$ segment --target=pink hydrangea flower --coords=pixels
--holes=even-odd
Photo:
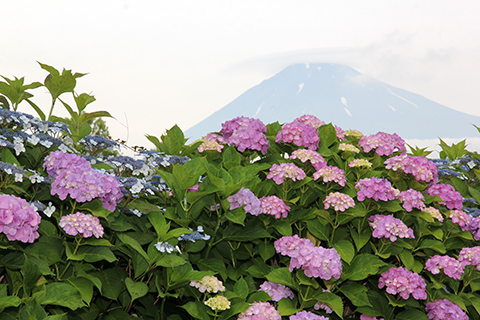
[[[370,178],[366,178],[362,179],[356,183],[355,188],[360,190],[357,193],[357,198],[359,201],[363,201],[367,198],[374,199],[376,201],[381,200],[385,201],[392,200],[396,199],[396,195],[394,190],[391,184],[388,180],[381,178],[374,177]]]
[[[400,194],[396,197],[402,202],[402,206],[407,212],[411,212],[414,208],[421,210],[419,211],[426,209],[426,205],[424,203],[425,200],[423,194],[419,191],[417,191],[413,189],[410,189],[399,193]]]
[[[315,151],[306,149],[298,149],[294,151],[293,151],[289,158],[290,159],[298,159],[305,163],[306,161],[310,161],[311,165],[317,170],[327,166],[327,163],[321,155],[321,154]]]
[[[326,198],[323,203],[324,203],[324,209],[328,209],[331,205],[335,211],[340,211],[344,212],[347,208],[355,207],[355,203],[352,197],[349,196],[349,195],[338,192],[331,192]]]
[[[443,222],[443,217],[439,210],[433,207],[428,207],[421,211],[428,213],[432,218],[436,219],[441,222]]]
[[[477,266],[477,270],[480,271],[480,246],[474,246],[476,247],[472,247],[468,248],[468,247],[464,248],[460,251],[458,261],[459,259],[460,264],[464,267],[468,265]]]
[[[198,151],[201,153],[205,151],[206,150],[215,150],[221,153],[224,146],[222,145],[225,143],[225,139],[220,135],[215,133],[210,133],[200,139],[203,143],[198,147]]]
[[[334,127],[336,132],[336,137],[340,140],[346,140],[345,135],[345,131],[341,128],[335,125]]]
[[[104,230],[97,217],[90,214],[84,214],[78,211],[77,213],[64,216],[60,219],[59,226],[63,228],[66,233],[73,236],[80,234],[85,238],[91,237],[92,235],[98,238],[103,237]]]
[[[294,120],[295,122],[299,122],[307,125],[315,129],[317,129],[322,126],[326,123],[320,120],[316,117],[312,115],[302,115]]]
[[[70,168],[76,168],[77,171],[81,172],[90,170],[91,166],[89,162],[84,158],[75,154],[68,153],[64,153],[61,151],[54,151],[45,157],[43,166],[47,173],[51,179],[56,179],[60,172],[66,170]]]
[[[6,235],[9,241],[13,241],[17,240],[26,243],[32,243],[39,237],[38,228],[41,221],[41,217],[36,211],[25,199],[17,197],[13,195],[0,194],[0,231]]]
[[[297,234],[293,236],[285,236],[274,242],[274,246],[277,252],[291,258],[289,269],[291,273],[296,268],[301,268],[308,277],[319,277],[325,280],[329,280],[332,278],[339,279],[342,272],[342,266],[340,257],[335,249],[328,249],[315,245],[307,239],[299,238]]]
[[[372,167],[372,163],[369,161],[365,159],[355,159],[351,161],[350,161],[348,165],[350,168],[355,167],[363,167],[370,168]]]
[[[319,178],[323,178],[323,182],[326,183],[332,181],[336,182],[337,183],[342,186],[345,186],[346,179],[344,171],[334,166],[327,166],[318,170],[313,174],[314,180],[318,180]]]
[[[424,157],[420,156],[407,156],[406,154],[402,154],[397,156],[389,158],[383,163],[386,165],[386,169],[390,169],[394,171],[401,170],[407,174],[412,174],[417,181],[423,181],[427,183],[438,183],[438,172],[435,163]]]
[[[291,315],[289,318],[289,320],[328,320],[328,318],[324,316],[314,314],[314,313],[307,311],[299,311],[301,312],[297,312],[295,315]]]
[[[200,281],[196,281],[192,280],[190,283],[190,286],[197,288],[200,292],[205,293],[203,292],[214,293],[221,292],[225,291],[225,288],[220,280],[214,276],[204,276]]]
[[[271,215],[275,216],[276,219],[280,219],[281,217],[286,218],[290,209],[291,208],[287,205],[286,205],[284,201],[276,196],[272,195],[273,196],[265,196],[261,198],[260,198],[262,213]]]
[[[410,294],[417,300],[424,300],[427,298],[426,289],[426,285],[425,281],[421,276],[402,267],[396,268],[392,267],[386,272],[381,274],[379,281],[378,287],[381,289],[386,286],[386,292],[393,295],[398,294],[405,300],[409,298]]]
[[[480,240],[480,217],[476,216],[478,217],[473,218],[467,226],[467,228],[466,228],[472,235],[475,240],[478,241]]]
[[[406,150],[405,141],[396,134],[389,134],[382,132],[378,132],[377,134],[369,136],[364,136],[360,138],[359,144],[364,150],[364,152],[369,152],[373,149],[375,149],[375,152],[380,155],[391,155],[396,150],[400,152]]]
[[[247,188],[242,188],[235,194],[226,198],[230,203],[230,210],[238,208],[244,205],[244,208],[246,212],[251,214],[257,216],[262,213],[261,202],[255,195],[252,191]]]
[[[254,302],[246,311],[239,314],[238,320],[281,320],[281,317],[279,313],[270,303],[266,302]]]
[[[438,203],[446,206],[449,210],[456,209],[461,210],[463,207],[463,198],[459,192],[457,192],[453,186],[446,184],[434,184],[427,188],[425,192],[430,195],[434,196],[438,195],[443,201]]]
[[[303,180],[306,176],[305,172],[292,163],[282,163],[279,165],[275,164],[274,163],[270,169],[270,173],[267,176],[268,179],[273,179],[276,184],[279,185],[283,183],[285,178],[295,181],[299,180]]]
[[[241,116],[222,124],[222,130],[220,131],[226,144],[235,146],[240,152],[244,152],[246,149],[257,150],[266,155],[269,145],[269,143],[264,133],[266,132],[266,127],[259,119],[255,119]]]
[[[449,216],[452,220],[452,222],[458,224],[462,229],[464,231],[468,230],[468,225],[470,224],[471,218],[469,215],[461,210],[451,210]]]
[[[290,288],[289,288],[284,285],[273,282],[267,281],[265,281],[260,287],[259,291],[263,291],[267,293],[271,297],[273,301],[278,301],[282,299],[283,298],[288,298],[293,299],[294,295]]]
[[[428,302],[425,309],[427,313],[428,318],[434,320],[467,320],[469,319],[465,311],[462,310],[460,306],[446,299],[438,300],[432,302]]]
[[[384,318],[377,319],[377,317],[373,317],[364,315],[363,314],[360,316],[360,320],[384,320]]]
[[[446,275],[451,278],[459,280],[464,272],[464,268],[459,261],[452,257],[446,256],[435,255],[427,260],[425,268],[433,274],[439,274],[441,270]]]
[[[394,218],[393,214],[387,216],[379,214],[367,218],[370,222],[370,226],[373,227],[374,231],[371,235],[376,238],[380,238],[384,237],[388,239],[393,242],[397,241],[397,237],[404,238],[414,238],[413,230],[405,225],[400,219]]]
[[[305,124],[295,121],[290,123],[284,124],[282,128],[278,133],[275,142],[293,143],[297,146],[303,146],[311,150],[316,150],[318,147],[320,138],[317,130]]]

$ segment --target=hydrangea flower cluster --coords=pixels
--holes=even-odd
[[[350,161],[348,165],[350,168],[355,167],[363,167],[370,168],[372,167],[372,163],[369,161],[365,159],[355,159],[351,161]]]
[[[281,316],[274,306],[267,302],[254,302],[246,311],[239,314],[238,320],[281,320]]]
[[[263,291],[267,293],[272,299],[270,299],[274,301],[278,301],[284,298],[288,298],[293,299],[294,295],[290,288],[284,285],[268,281],[265,281],[260,287],[259,291]]]
[[[373,317],[364,315],[363,314],[360,316],[360,320],[384,320],[384,318],[377,319],[377,317]]]
[[[439,274],[441,270],[443,273],[451,278],[459,280],[464,272],[464,268],[458,260],[449,256],[445,256],[435,255],[427,260],[425,268],[433,274]]]
[[[425,192],[430,195],[434,196],[438,195],[443,201],[438,203],[446,206],[449,210],[456,209],[461,210],[463,206],[463,198],[459,192],[457,192],[453,186],[446,184],[434,184],[427,188]]]
[[[328,166],[321,168],[318,170],[313,174],[314,180],[318,180],[319,178],[323,178],[323,182],[326,183],[332,181],[336,182],[337,183],[342,186],[345,186],[346,179],[345,174],[343,170],[334,166]]]
[[[138,175],[142,174],[146,176],[150,174],[154,173],[154,169],[149,166],[145,161],[127,156],[117,156],[115,157],[111,156],[104,160],[104,162],[115,168],[118,173],[120,174],[124,172],[131,171],[132,175],[138,176]]]
[[[475,240],[478,241],[480,240],[480,217],[476,217],[472,219],[469,224],[468,224],[466,229],[470,232]]]
[[[193,231],[193,230],[189,228],[192,232],[193,233],[189,233],[183,234],[180,236],[178,238],[179,241],[190,241],[194,243],[195,242],[198,240],[205,240],[205,241],[210,239],[210,235],[205,234],[205,235],[200,234],[204,232],[204,230],[202,226],[197,226],[197,230]]]
[[[193,279],[190,283],[190,286],[195,287],[201,292],[204,293],[206,292],[211,293],[216,293],[220,291],[221,292],[225,291],[225,288],[220,280],[219,280],[214,276],[205,276],[199,281],[193,281]]]
[[[385,215],[378,214],[370,217],[367,219],[372,222],[370,222],[370,226],[373,227],[374,231],[371,235],[376,238],[380,238],[384,237],[388,239],[393,242],[397,241],[397,237],[404,238],[414,238],[413,230],[409,228],[404,224],[402,220],[396,218],[392,215],[385,216]]]
[[[203,303],[208,306],[214,311],[223,311],[229,309],[230,309],[231,303],[225,296],[217,295],[217,296],[210,298],[206,301]]]
[[[222,145],[225,143],[225,139],[221,135],[214,133],[209,133],[201,139],[202,143],[198,148],[198,152],[202,153],[206,150],[215,150],[221,153],[224,146]]]
[[[354,153],[358,153],[361,151],[358,148],[351,144],[341,143],[340,142],[338,149],[342,151],[345,151]]]
[[[468,265],[477,266],[477,270],[480,271],[480,246],[477,246],[473,247],[467,247],[460,250],[458,261],[459,259],[460,264],[464,267]]]
[[[322,121],[316,117],[312,115],[303,115],[293,120],[296,122],[302,123],[307,125],[315,129],[317,129],[322,126],[326,123]]]
[[[323,316],[314,314],[314,313],[307,311],[299,311],[301,312],[297,312],[295,315],[291,315],[289,318],[289,320],[327,320],[330,318]]]
[[[276,219],[280,219],[281,217],[286,218],[290,209],[291,208],[287,205],[286,205],[284,201],[276,196],[272,195],[273,196],[265,196],[261,198],[260,198],[262,213],[271,215],[275,216]]]
[[[41,221],[41,217],[31,205],[24,199],[12,195],[0,194],[0,232],[3,232],[7,237],[9,241],[13,241],[17,240],[26,243],[32,243],[39,237],[38,228]]]
[[[358,130],[354,129],[349,129],[351,130],[346,130],[344,133],[345,136],[360,139],[362,136],[363,138],[363,133]]]
[[[396,150],[400,152],[406,150],[405,141],[400,137],[396,134],[389,134],[382,132],[378,132],[377,134],[368,136],[362,136],[360,139],[359,144],[364,150],[364,152],[369,152],[373,149],[375,149],[375,152],[380,155],[391,155]]]
[[[359,201],[363,201],[367,198],[374,199],[376,201],[381,200],[385,201],[392,200],[396,199],[396,195],[394,190],[391,184],[388,180],[381,178],[374,177],[370,178],[366,178],[362,179],[355,184],[355,188],[360,190],[357,193],[357,198]]]
[[[298,159],[305,163],[306,161],[310,161],[311,165],[316,169],[314,170],[318,170],[328,165],[327,164],[327,163],[321,155],[321,154],[315,151],[306,149],[298,149],[294,151],[293,151],[289,158],[290,159]]]
[[[387,293],[394,295],[399,293],[401,297],[405,300],[409,298],[410,294],[417,300],[424,300],[427,298],[426,289],[426,285],[425,281],[421,276],[402,267],[396,268],[392,267],[386,272],[381,274],[378,286],[381,290],[385,286]]]
[[[171,244],[167,242],[158,241],[155,245],[154,245],[159,252],[163,253],[167,252],[166,253],[170,254],[175,251],[181,253],[181,252],[178,246],[175,246],[175,247]]]
[[[331,192],[325,199],[323,203],[324,203],[324,208],[326,209],[330,208],[331,205],[335,211],[340,211],[344,212],[347,208],[355,207],[355,203],[352,197],[349,196],[349,195],[338,192]]]
[[[257,198],[253,192],[246,188],[242,188],[235,194],[226,198],[230,203],[230,210],[232,210],[244,206],[245,211],[253,215],[257,216],[262,213],[261,201]]]
[[[443,217],[439,210],[435,208],[430,206],[421,211],[428,213],[432,218],[436,219],[441,222],[443,222]]]
[[[15,182],[22,182],[24,177],[28,177],[27,176],[22,168],[19,168],[14,164],[7,163],[0,161],[0,172],[2,171],[9,175],[15,176],[14,177]]]
[[[54,180],[51,186],[51,195],[57,194],[61,200],[65,200],[68,195],[73,199],[79,202],[83,202],[90,201],[95,198],[99,198],[105,208],[111,211],[115,210],[116,205],[121,201],[123,194],[119,183],[114,176],[107,175],[92,169],[89,163],[81,157],[73,154],[65,154],[59,151],[56,151],[45,157],[44,167],[51,178]]]
[[[340,257],[334,248],[328,249],[319,246],[315,246],[309,239],[304,239],[295,235],[293,236],[285,236],[275,241],[274,246],[277,252],[291,258],[289,269],[291,273],[296,268],[301,268],[307,277],[319,277],[325,280],[329,280],[332,278],[339,279],[342,272],[342,265]]]
[[[303,180],[306,176],[305,172],[294,164],[290,163],[282,163],[279,165],[275,164],[274,163],[270,169],[270,173],[267,175],[267,179],[273,179],[276,184],[279,185],[283,183],[285,178],[295,181],[299,180]]]
[[[450,213],[449,218],[451,218],[453,223],[457,224],[461,227],[463,231],[467,231],[468,229],[468,225],[469,225],[472,218],[467,214],[461,210],[451,210]]]
[[[425,202],[424,204],[425,199],[422,193],[413,189],[411,189],[404,191],[400,192],[400,193],[397,197],[402,203],[402,207],[408,212],[410,212],[415,208],[421,211],[422,211],[427,208],[426,207]]]
[[[222,124],[222,129],[220,132],[223,136],[226,144],[235,146],[240,152],[244,152],[247,149],[249,149],[261,151],[262,154],[266,155],[269,145],[269,143],[264,133],[266,132],[266,127],[259,119],[255,119],[241,116]]]
[[[401,170],[407,174],[412,174],[417,181],[423,181],[427,183],[438,183],[438,172],[435,163],[424,157],[420,156],[408,156],[404,153],[402,154],[388,159],[383,163],[386,165],[385,169],[390,169],[394,171]]]
[[[428,302],[425,309],[427,313],[428,318],[434,320],[467,320],[469,319],[465,311],[462,310],[460,306],[446,299],[438,300],[432,302]]]
[[[292,121],[294,122],[284,124],[282,128],[278,133],[275,142],[293,143],[297,146],[301,146],[305,147],[310,150],[315,150],[318,148],[320,137],[319,139],[318,130],[310,126],[296,121]]]
[[[75,236],[78,234],[85,238],[91,237],[92,235],[98,238],[103,237],[104,230],[97,217],[90,214],[86,214],[79,212],[61,217],[59,224],[59,226],[63,228],[66,233],[70,235]]]
[[[332,313],[333,311],[328,304],[322,302],[318,302],[314,305],[314,309],[317,310],[323,309],[328,314]]]
[[[85,146],[86,149],[91,152],[95,150],[100,150],[98,149],[104,150],[113,151],[116,149],[120,149],[120,144],[117,142],[110,139],[108,139],[99,135],[94,135],[96,136],[87,136],[82,139],[78,142]]]

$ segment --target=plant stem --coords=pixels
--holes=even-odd
[[[60,281],[72,263],[72,260],[69,260],[65,268],[58,278]],[[81,234],[79,238],[78,236],[76,239],[77,244],[75,249],[73,253],[74,256],[78,250],[81,241],[83,237]]]

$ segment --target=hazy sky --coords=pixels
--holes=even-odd
[[[38,66],[37,61],[62,69],[89,74],[78,80],[77,92],[94,94],[97,100],[86,111],[107,110],[117,119],[108,121],[113,137],[125,140],[131,145],[153,146],[143,135],[148,134],[158,136],[177,123],[184,131],[230,102],[244,92],[292,63],[332,62],[346,64],[367,75],[390,84],[419,94],[454,109],[480,116],[480,1],[413,0],[290,1],[274,0],[237,1],[87,0],[76,1],[70,0],[0,0],[2,29],[0,36],[0,74],[9,78],[25,76],[26,82],[43,81],[47,73]],[[48,111],[49,103],[44,87],[33,91],[35,101]],[[20,107],[21,111],[36,114],[27,103]],[[57,114],[64,115],[63,106],[56,105]]]

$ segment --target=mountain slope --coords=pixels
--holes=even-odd
[[[366,76],[347,66],[321,63],[323,64],[298,64],[290,66],[242,94],[235,100],[186,131],[186,137],[197,139],[209,132],[221,130],[221,123],[239,116],[260,118],[265,124],[277,121],[281,123],[290,122],[304,114],[311,114],[327,123],[331,122],[345,130],[356,129],[366,134],[373,134],[379,131],[398,134],[405,139],[459,138],[477,136],[478,132],[471,124],[480,125],[480,118],[457,111],[405,90],[400,89]]]

